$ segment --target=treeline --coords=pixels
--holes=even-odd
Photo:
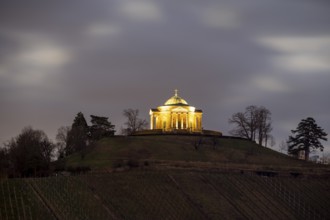
[[[116,131],[115,126],[110,122],[108,117],[92,115],[89,126],[82,112],[78,112],[70,126],[63,126],[59,128],[56,137],[56,142],[54,143],[49,139],[44,131],[32,128],[30,126],[23,128],[19,135],[4,143],[0,150],[0,176],[19,177],[42,176],[48,176],[52,170],[52,161],[57,161],[57,164],[64,162],[66,157],[75,153],[80,154],[82,160],[88,152],[95,144],[100,139],[114,136]],[[138,119],[139,111],[134,109],[127,109],[122,112],[126,120],[125,127],[121,129],[122,134],[128,135],[145,128],[147,124],[146,120]]]
[[[90,127],[87,123],[83,113],[79,112],[76,116],[73,122],[71,127],[63,127],[59,128],[56,136],[57,144],[57,148],[58,158],[61,159],[67,156],[76,152],[80,152],[83,159],[89,146],[93,144],[94,142],[103,138],[108,137],[114,136],[115,132],[115,126],[109,121],[107,117],[91,115],[91,123]]]
[[[229,120],[229,123],[235,126],[230,132],[233,136],[242,137],[254,141],[260,145],[267,147],[268,143],[275,145],[274,137],[271,135],[272,127],[271,111],[261,105],[260,107],[252,105],[247,107],[244,112],[238,112],[233,114]],[[320,140],[327,141],[327,133],[316,123],[315,119],[311,117],[307,117],[306,119],[302,119],[295,130],[291,130],[292,135],[290,135],[287,141],[281,143],[280,148],[287,151],[288,155],[308,161],[309,159],[310,152],[317,150],[323,151],[324,148]]]
[[[53,143],[42,130],[36,130],[31,127],[25,127],[19,135],[6,142],[0,150],[0,175],[7,175],[17,177],[40,176],[49,175],[52,161],[56,160],[59,162],[64,161],[67,156],[75,153],[80,154],[81,158],[84,159],[89,150],[93,148],[98,140],[114,136],[116,131],[115,126],[110,122],[108,117],[92,115],[89,126],[82,112],[78,112],[70,126],[63,126],[59,128],[56,137],[56,143]],[[252,106],[247,107],[244,112],[238,112],[233,114],[229,120],[229,123],[235,126],[230,132],[231,135],[248,139],[257,143],[261,146],[274,145],[275,141],[271,134],[272,126],[271,112],[266,108],[262,106]],[[297,157],[303,154],[305,160],[309,160],[309,155],[312,150],[318,149],[322,151],[324,148],[320,140],[327,141],[327,134],[322,128],[318,126],[313,118],[309,117],[300,122],[296,130],[291,130],[292,134],[287,141],[282,143],[280,147],[286,148],[288,154]],[[121,130],[121,134],[126,135],[130,135],[147,127],[147,121],[139,118],[139,111],[136,109],[125,109],[122,114],[126,119],[124,126]]]

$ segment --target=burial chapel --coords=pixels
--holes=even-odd
[[[171,98],[166,101],[164,105],[150,110],[150,130],[161,130],[164,132],[184,132],[201,133],[203,129],[202,126],[202,114],[203,114],[202,110],[196,109],[195,107],[191,106],[182,98],[178,94],[178,90],[175,90],[175,94]]]

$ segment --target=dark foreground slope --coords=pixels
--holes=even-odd
[[[330,201],[330,183],[328,179],[316,179],[284,177],[267,177],[248,174],[239,174],[186,170],[140,170],[122,172],[90,174],[77,176],[59,176],[46,178],[16,179],[4,180],[0,182],[0,219],[190,219],[325,219],[330,216]]]

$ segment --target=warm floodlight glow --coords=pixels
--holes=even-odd
[[[150,130],[156,129],[160,129],[166,132],[170,132],[178,130],[189,132],[202,132],[202,110],[195,110],[195,107],[189,106],[187,102],[182,98],[178,96],[178,91],[176,88],[174,96],[169,99],[165,102],[164,106],[160,106],[156,109],[150,109]]]

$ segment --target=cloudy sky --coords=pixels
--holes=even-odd
[[[227,121],[233,113],[244,110],[247,105],[263,105],[272,112],[273,132],[277,145],[288,137],[291,129],[295,129],[301,119],[311,116],[329,133],[330,125],[330,2],[326,0],[202,0],[47,0],[32,0],[26,1],[2,0],[0,10],[0,142],[4,142],[19,133],[23,127],[29,125],[45,131],[53,140],[58,128],[63,125],[71,125],[73,118],[81,110],[88,121],[91,114],[109,117],[119,131],[125,120],[121,113],[125,108],[138,108],[142,118],[149,119],[149,109],[161,105],[174,94],[174,88],[190,104],[204,111],[204,128],[218,130],[227,135],[231,127]]]

